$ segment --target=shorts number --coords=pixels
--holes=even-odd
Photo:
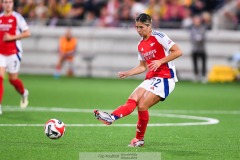
[[[158,87],[158,85],[161,81],[161,79],[155,78],[153,78],[153,82],[150,84],[154,86],[154,87]]]

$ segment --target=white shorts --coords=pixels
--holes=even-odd
[[[167,96],[173,91],[175,86],[175,82],[174,78],[165,78],[153,77],[153,78],[145,80],[137,87],[138,89],[138,87],[146,89],[146,90],[151,92],[161,97],[161,101],[164,101]]]
[[[5,67],[7,70],[7,72],[12,73],[18,73],[20,68],[21,56],[19,54],[15,54],[8,56],[0,54],[0,67]]]

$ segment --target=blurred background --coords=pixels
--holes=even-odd
[[[67,28],[71,27],[72,36],[77,39],[77,47],[74,60],[74,71],[73,76],[86,77],[117,77],[118,71],[127,70],[133,67],[139,63],[137,57],[137,45],[140,38],[135,29],[134,24],[135,17],[140,13],[145,12],[152,16],[153,22],[153,28],[165,33],[183,49],[183,56],[175,61],[179,79],[204,82],[230,82],[239,80],[240,56],[240,0],[15,0],[15,10],[23,15],[26,19],[30,27],[32,34],[30,38],[22,40],[23,47],[24,51],[21,69],[21,73],[28,74],[41,74],[54,75],[58,58],[59,38],[66,33]],[[196,48],[200,49],[204,55],[204,59],[199,58],[197,74],[194,65],[193,55]],[[67,67],[62,67],[61,76],[67,75]],[[200,21],[195,23],[194,17],[198,17]],[[200,69],[205,66],[206,73]],[[135,77],[144,78],[144,74]],[[196,29],[203,27],[200,31]],[[0,1],[0,11],[2,10]],[[206,63],[201,63],[203,59]]]

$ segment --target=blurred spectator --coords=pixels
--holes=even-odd
[[[211,29],[212,27],[212,18],[210,13],[208,12],[203,12],[201,15],[203,22],[205,25],[207,29]]]
[[[240,7],[238,6],[238,10],[237,10],[237,19],[238,19],[238,23],[236,28],[237,30],[240,30]],[[239,5],[239,4],[238,4]]]
[[[155,11],[154,11],[151,17],[152,17],[152,28],[156,28],[154,29],[159,28],[160,28],[160,22],[161,20],[159,12]]]
[[[14,3],[14,7],[17,8],[18,6],[22,6],[26,5],[27,1],[28,0],[15,0]],[[2,1],[3,0],[1,0],[1,1]],[[1,3],[1,2],[0,1],[0,3]]]
[[[61,24],[61,20],[60,20],[58,12],[55,10],[51,12],[51,17],[49,18],[48,19],[46,23],[47,26],[51,26],[52,27],[57,26]]]
[[[167,9],[167,5],[166,0],[149,0],[147,4],[147,9],[146,7],[145,13],[146,13],[152,16],[152,15],[157,13],[157,11],[161,19],[166,13]]]
[[[190,9],[186,7],[185,6],[185,10],[184,14],[185,12],[184,18],[181,25],[182,25],[182,28],[186,28],[189,29],[192,25],[192,14]]]
[[[240,11],[240,0],[231,0],[233,1],[226,2],[226,4],[220,9],[219,10],[215,15],[214,13],[214,24],[213,28],[216,29],[237,29],[240,21],[238,16]]]
[[[62,19],[67,18],[67,16],[69,13],[71,9],[72,5],[69,1],[68,3],[68,0],[60,0],[59,4],[57,6],[57,11],[59,15],[60,18]]]
[[[28,14],[28,16],[27,20],[29,25],[37,25],[41,24],[41,21],[40,21],[36,19],[36,15],[35,10],[30,10]]]
[[[186,7],[190,7],[192,4],[194,0],[181,0],[183,5]]]
[[[190,37],[192,45],[192,54],[193,66],[195,78],[194,80],[196,81],[200,81],[205,82],[206,80],[206,64],[207,56],[205,46],[206,38],[205,34],[206,32],[206,28],[200,16],[199,15],[195,15],[193,18],[193,24],[191,28],[190,29]],[[201,68],[199,71],[199,59],[201,62]]]
[[[165,15],[167,7],[166,2],[166,0],[149,0],[147,8],[145,12],[145,13],[149,14],[152,18],[153,22],[152,23],[152,27],[155,28],[159,28],[160,26],[160,22],[163,16]]]
[[[82,25],[85,26],[92,27],[97,26],[98,20],[95,14],[96,13],[92,11],[88,11],[86,14],[86,17]]]
[[[212,13],[220,8],[225,4],[223,3],[227,0],[201,0],[204,2],[206,11],[210,13]]]
[[[117,27],[115,26],[117,26],[118,16],[118,10],[120,6],[119,0],[108,0],[106,7],[108,14],[108,18],[109,18],[111,22],[111,26]]]
[[[158,0],[159,10],[160,17],[162,20],[162,16],[163,18],[165,14],[166,14],[167,10],[167,1],[165,0]]]
[[[77,26],[85,25],[86,26],[91,26],[96,25],[97,20],[99,20],[99,26],[106,27],[134,27],[132,20],[140,13],[146,13],[150,15],[153,20],[152,24],[154,28],[181,28],[182,25],[185,28],[191,25],[191,17],[196,14],[201,15],[208,29],[214,28],[227,29],[240,29],[239,21],[240,13],[239,0],[14,0],[17,2],[15,7],[16,7],[17,12],[21,13],[25,18],[30,19],[30,24],[39,24],[39,19],[47,19],[47,25],[52,26],[72,25]],[[1,0],[0,2],[0,12],[1,10]],[[211,27],[213,23],[215,27]],[[46,7],[48,10],[46,13]]]
[[[100,11],[102,7],[106,6],[106,2],[107,4],[108,0],[86,0],[88,1],[84,1],[84,6],[86,11],[89,11],[94,12],[95,16],[98,17],[100,16]]]
[[[118,25],[119,27],[128,28],[133,26],[132,21],[133,20],[130,14],[130,10],[131,10],[129,6],[125,4],[122,4],[119,9],[118,12],[118,21],[119,19]]]
[[[110,17],[111,16],[112,18],[116,18],[118,13],[119,12],[117,12],[120,6],[119,0],[108,0],[107,5],[106,4],[107,11]]]
[[[60,15],[59,14],[57,8],[57,0],[49,0],[47,5],[48,11],[48,19],[46,23],[47,26],[55,26],[59,24]]]
[[[81,24],[84,19],[84,16],[86,11],[85,10],[84,1],[82,0],[74,0],[73,5],[72,3],[72,7],[67,17],[70,18],[71,22],[71,25],[76,26],[82,25]]]
[[[36,5],[36,4],[34,0],[27,0],[27,2],[23,7],[23,16],[27,18],[29,18],[30,14],[31,13],[32,14],[31,17],[32,18],[35,18],[33,17],[32,17],[33,13],[30,12],[35,12],[34,9],[35,11]]]
[[[193,15],[197,15],[195,14],[199,15],[205,11],[206,11],[205,4],[202,0],[195,0],[194,2],[190,7],[191,11]]]
[[[20,5],[16,6],[16,12],[20,13],[22,16],[24,14],[23,7],[24,9],[24,4],[18,4]]]
[[[151,16],[154,14],[154,13],[159,12],[160,15],[160,7],[157,2],[157,0],[149,0],[147,6],[146,11],[145,9],[145,13]]]
[[[48,10],[48,17],[51,18],[56,17],[56,15],[59,15],[57,9],[57,0],[48,0],[47,6]]]
[[[104,8],[101,8],[100,13],[100,17],[98,19],[97,26],[100,27],[110,27],[111,26],[111,22],[114,20],[112,18],[108,16],[107,8],[106,7],[102,7]]]
[[[71,30],[72,29],[68,28],[64,36],[60,37],[59,42],[59,54],[58,61],[56,66],[56,70],[54,74],[55,79],[60,77],[62,68],[64,63],[67,62],[68,62],[68,66],[67,75],[69,76],[73,76],[74,74],[74,57],[76,53],[77,45],[77,40],[76,38],[72,36]]]
[[[48,19],[47,11],[48,13],[48,8],[47,8],[44,0],[38,0],[37,4],[35,8],[35,14],[38,21],[46,21],[47,17]],[[44,23],[45,25],[45,22]]]
[[[132,19],[135,19],[137,15],[138,15],[145,12],[146,8],[145,7],[141,2],[141,0],[124,0],[124,3],[130,7],[130,14]]]
[[[100,9],[100,15],[99,17],[97,26],[102,27],[116,27],[117,25],[117,20],[118,18],[117,13],[119,6],[118,0],[109,0],[107,4]]]
[[[178,0],[169,0],[169,2],[167,4],[167,8],[166,13],[163,18],[163,21],[167,23],[166,24],[164,27],[171,28],[179,28],[181,27],[181,23],[184,18],[185,11],[184,10],[184,6],[180,4]]]

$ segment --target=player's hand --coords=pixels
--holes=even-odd
[[[128,76],[127,72],[119,72],[118,74],[119,78],[124,79],[127,77],[128,77]]]
[[[151,62],[148,66],[150,70],[155,72],[158,68],[162,65],[161,60],[155,60]]]
[[[13,36],[7,33],[5,33],[3,37],[3,41],[10,41],[14,40]]]

